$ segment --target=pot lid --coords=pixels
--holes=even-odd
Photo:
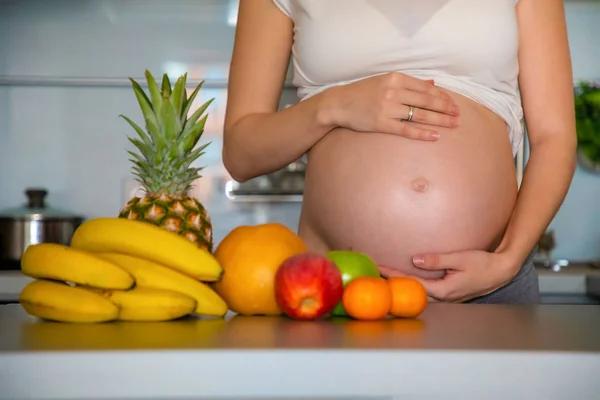
[[[56,218],[81,218],[81,217],[72,213],[59,209],[48,207],[45,203],[45,198],[49,192],[45,189],[41,188],[29,188],[25,190],[25,194],[27,197],[27,202],[24,206],[0,210],[0,218],[20,218],[33,219]]]

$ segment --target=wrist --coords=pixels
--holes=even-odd
[[[337,127],[342,126],[341,120],[342,120],[340,101],[339,102],[340,97],[339,92],[343,89],[340,87],[333,87],[320,93],[315,96],[316,104],[316,110],[315,115],[316,123],[327,132]]]
[[[510,241],[505,237],[502,241],[493,252],[500,255],[505,259],[519,266],[524,262],[531,252],[534,246],[530,246],[521,239],[521,242],[517,242],[513,240]]]
[[[505,283],[509,282],[518,274],[527,258],[528,254],[523,255],[521,251],[516,251],[513,247],[507,246],[495,250],[494,253],[498,255],[500,262],[500,268],[503,275],[505,279]]]

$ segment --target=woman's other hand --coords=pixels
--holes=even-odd
[[[509,283],[519,271],[514,265],[522,265],[521,261],[516,263],[511,257],[503,253],[493,253],[481,250],[466,250],[443,254],[427,254],[415,256],[412,263],[417,267],[424,270],[433,271],[445,270],[444,278],[431,280],[414,277],[425,286],[429,296],[439,301],[460,303],[489,294]]]
[[[431,141],[439,139],[439,134],[435,128],[440,127],[452,128],[458,126],[458,117],[460,110],[448,95],[428,81],[419,79],[400,73],[387,73],[362,80],[346,85],[329,89],[327,94],[330,100],[332,122],[337,126],[363,132],[373,132],[393,134],[412,139]],[[432,126],[431,129],[416,126],[409,121]],[[413,109],[412,118],[410,116],[411,106]]]

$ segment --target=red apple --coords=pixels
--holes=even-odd
[[[312,253],[301,253],[288,258],[279,266],[275,279],[275,293],[277,302],[282,311],[291,318],[304,320],[320,318],[329,314],[343,297],[343,284],[341,272],[334,262],[323,256]]]

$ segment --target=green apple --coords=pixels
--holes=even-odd
[[[342,279],[344,288],[351,280],[361,276],[368,276],[379,277],[380,275],[377,265],[368,255],[360,252],[348,250],[335,250],[327,252],[326,257],[333,261],[340,270],[342,274]],[[330,315],[337,316],[348,316],[341,301],[336,306]]]

